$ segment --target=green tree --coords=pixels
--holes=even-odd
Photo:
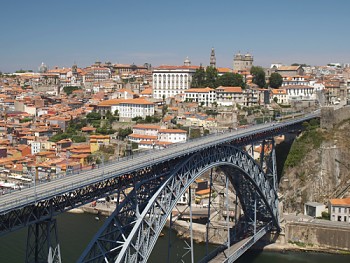
[[[214,88],[218,87],[218,73],[216,68],[208,66],[206,69],[206,72],[205,85],[203,86],[207,87]]]
[[[81,89],[80,87],[76,86],[67,86],[63,88],[63,91],[68,95],[73,94],[71,93],[75,90],[77,90]]]
[[[143,120],[144,119],[140,116],[135,116],[137,117],[132,118],[132,122],[133,121],[139,122]]]
[[[97,112],[91,112],[87,114],[86,117],[89,122],[89,123],[93,120],[100,120],[101,118],[101,114]]]
[[[245,84],[243,80],[243,76],[239,74],[229,72],[224,74],[218,78],[218,86],[224,86],[239,87],[237,86],[244,88],[245,86]]]
[[[118,137],[122,138],[120,139],[125,139],[126,137],[127,136],[133,132],[131,128],[130,127],[123,129],[124,128],[119,128],[118,133]]]
[[[265,78],[265,73],[262,67],[258,66],[253,66],[250,71],[250,72],[253,76],[253,82],[261,88],[265,87],[266,83]]]
[[[86,142],[86,137],[77,135],[73,135],[72,137],[72,141],[76,143]]]
[[[283,79],[281,75],[278,73],[272,73],[270,77],[269,78],[269,85],[270,87],[275,89],[281,87],[282,83],[283,83]]]
[[[15,73],[20,73],[33,72],[32,70],[27,70],[19,69],[21,70],[16,70]]]
[[[108,121],[110,125],[117,119],[109,110],[106,112],[106,118]]]
[[[201,65],[200,68],[196,69],[196,71],[193,76],[192,79],[191,87],[194,88],[203,87],[205,83],[206,75],[206,73],[203,67]]]
[[[300,64],[301,63],[294,63],[290,65],[293,66],[299,66],[304,67],[308,67],[311,66],[304,63]]]

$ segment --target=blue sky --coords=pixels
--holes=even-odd
[[[327,0],[227,0],[213,1],[201,0],[151,1],[139,0],[129,1],[107,0],[94,1],[90,0],[74,0],[48,1],[37,0],[33,1],[5,1],[1,2],[0,25],[1,34],[0,43],[0,71],[8,72],[20,69],[36,69],[43,61],[51,68],[55,66],[69,67],[75,62],[81,67],[87,66],[98,60],[103,62],[108,61],[114,63],[137,64],[150,63],[154,66],[165,64],[181,65],[187,55],[194,65],[209,64],[210,49],[215,48],[218,66],[232,68],[233,54],[239,51],[243,53],[248,51],[254,55],[254,65],[268,66],[273,62],[281,62],[285,64],[296,62],[314,65],[323,65],[331,62],[350,63],[350,36],[349,32],[350,20],[350,1],[346,0],[331,1]]]

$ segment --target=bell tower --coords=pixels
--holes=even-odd
[[[212,67],[216,67],[216,61],[215,52],[214,48],[211,49],[210,62],[210,66]]]

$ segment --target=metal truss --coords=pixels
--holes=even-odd
[[[158,169],[165,170],[176,165],[169,161],[154,167],[146,167],[143,169],[131,172],[114,178],[110,178],[85,187],[76,189],[64,194],[52,197],[51,199],[40,201],[35,204],[29,205],[23,208],[17,209],[4,214],[0,214],[0,234],[2,235],[19,229],[51,218],[61,213],[88,203],[99,198],[113,193],[117,193],[117,205],[126,197],[125,190],[128,189],[133,189],[138,183],[143,182],[157,176],[154,169]]]
[[[57,235],[56,219],[51,219],[43,221],[30,225],[28,228],[27,246],[25,263],[61,263],[61,259],[60,248]]]
[[[124,190],[129,188],[132,189],[137,182],[142,182],[144,176],[153,176],[152,168],[161,165],[167,164],[173,167],[182,159],[189,155],[217,146],[230,144],[236,147],[241,147],[256,142],[260,142],[267,138],[286,133],[292,130],[300,129],[302,121],[317,117],[316,115],[300,119],[284,124],[280,124],[250,131],[238,136],[233,133],[227,134],[220,139],[207,145],[196,146],[195,149],[189,149],[188,153],[181,154],[173,157],[164,158],[158,162],[150,162],[139,168],[131,169],[124,174],[120,174],[117,170],[115,174],[111,173],[108,178],[102,178],[89,184],[75,185],[70,186],[67,190],[63,190],[54,194],[50,194],[46,197],[40,200],[29,200],[22,202],[19,208],[15,202],[13,208],[8,208],[0,214],[0,235],[4,234],[53,217],[68,210],[88,203],[100,197],[116,192],[120,195],[120,200],[122,200],[124,195]]]
[[[15,199],[11,202],[5,204],[0,215],[0,235],[48,220],[59,214],[71,209],[88,203],[98,198],[112,194],[117,192],[117,208],[110,220],[105,223],[109,226],[100,230],[81,258],[81,262],[109,262],[117,260],[119,262],[145,262],[149,256],[161,230],[174,205],[194,180],[204,172],[216,166],[221,166],[231,184],[235,189],[244,213],[247,229],[251,229],[252,224],[257,229],[256,221],[265,223],[272,220],[274,226],[278,229],[278,201],[276,193],[277,183],[274,146],[272,141],[268,138],[295,130],[300,129],[302,122],[318,116],[317,113],[285,123],[263,125],[240,134],[231,133],[212,136],[210,140],[198,140],[198,142],[191,142],[185,147],[178,147],[181,151],[173,152],[169,155],[161,155],[153,159],[122,170],[110,170],[107,177],[96,175],[90,179],[75,182],[63,189],[55,188],[38,199],[30,196],[25,199]],[[265,142],[273,146],[268,159],[265,153],[260,167],[243,151],[229,146],[242,147],[249,144]],[[228,237],[227,246],[235,239]],[[47,252],[54,256],[54,250]]]
[[[132,191],[126,197],[95,237],[81,257],[78,262],[146,262],[167,219],[170,215],[178,200],[196,179],[209,169],[218,166],[222,167],[236,191],[247,219],[258,221],[262,224],[267,224],[272,221],[275,228],[279,229],[278,212],[278,200],[276,190],[260,166],[245,152],[235,147],[226,145],[209,148],[177,161],[177,166],[154,170],[154,175],[149,180],[136,184]]]

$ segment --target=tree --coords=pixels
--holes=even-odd
[[[124,128],[119,128],[118,133],[118,138],[119,136],[122,140],[123,139],[130,134],[134,133],[133,132],[131,128],[130,127],[123,129]]]
[[[198,69],[197,69],[192,78],[191,88],[207,87],[216,88],[218,85],[218,73],[216,68],[214,67],[208,67],[204,70],[202,66]]]
[[[194,88],[203,87],[205,82],[206,74],[206,73],[203,67],[201,65],[199,69],[196,69],[196,71],[193,76],[192,79],[191,87]]]
[[[266,83],[265,78],[265,73],[262,67],[258,66],[253,66],[251,69],[250,73],[253,75],[253,82],[261,88],[265,87]]]
[[[205,73],[206,73],[205,84],[204,86],[206,87],[215,88],[218,86],[218,73],[216,68],[208,66]]]
[[[89,123],[93,120],[100,120],[101,118],[101,114],[97,112],[91,112],[87,114],[86,117],[89,122]]]
[[[245,86],[245,84],[243,80],[243,76],[239,74],[233,73],[228,72],[219,77],[218,82],[218,86],[224,86],[239,87],[237,86],[244,88]]]
[[[163,118],[166,114],[168,109],[168,106],[164,104],[162,108],[162,116]]]
[[[269,78],[269,83],[270,87],[275,89],[276,88],[282,87],[281,86],[283,82],[283,79],[281,75],[278,73],[272,73],[270,77]]]
[[[109,110],[106,112],[106,118],[108,121],[110,125],[118,118],[113,115],[112,114]]]
[[[76,143],[86,142],[86,137],[77,135],[73,135],[72,137],[72,141]]]
[[[33,72],[32,70],[27,70],[19,69],[21,70],[16,70],[15,73],[20,73]]]
[[[302,64],[298,63],[294,63],[290,65],[293,66],[299,66],[304,67],[308,67],[311,66],[304,63]]]
[[[73,94],[71,93],[75,90],[78,90],[82,88],[75,86],[67,86],[63,88],[63,91],[68,95]]]

